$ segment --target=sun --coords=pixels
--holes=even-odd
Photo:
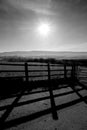
[[[41,24],[37,27],[39,28],[37,29],[39,34],[43,36],[48,36],[50,32],[50,25],[47,23],[39,23]]]

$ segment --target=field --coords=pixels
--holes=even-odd
[[[26,67],[24,62],[19,63],[7,62],[6,64],[2,63],[0,66],[0,82],[2,83],[0,87],[1,91],[0,92],[0,125],[1,123],[0,128],[10,130],[86,130],[87,128],[87,116],[86,118],[87,112],[87,93],[86,80],[87,70],[86,66],[77,66],[75,71],[78,73],[74,73],[77,78],[76,82],[77,81],[80,80],[80,83],[75,83],[71,81],[71,78],[74,82],[75,80],[73,76],[73,70],[71,65],[67,65],[65,66],[62,64],[45,63],[41,63],[29,62]],[[55,119],[55,112],[57,117]],[[80,84],[81,83],[83,83],[83,86]],[[3,88],[3,92],[2,90],[1,88]]]

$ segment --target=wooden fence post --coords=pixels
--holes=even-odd
[[[27,84],[28,81],[28,65],[26,61],[25,66],[25,78]]]
[[[67,77],[66,67],[65,63],[64,65],[64,77],[65,81]]]
[[[72,64],[71,77],[73,85],[74,84],[76,80],[77,76],[76,78],[76,68],[75,64]]]
[[[50,98],[52,111],[52,115],[54,120],[57,120],[58,118],[57,114],[56,107],[53,94],[51,83],[50,80],[51,82],[50,71],[50,64],[48,62],[48,82],[49,88]]]
[[[75,77],[77,81],[78,79],[78,65],[76,63],[75,68]]]
[[[73,80],[73,77],[74,73],[73,75],[74,68],[72,63],[71,75],[71,80]]]

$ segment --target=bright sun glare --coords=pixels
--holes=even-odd
[[[50,32],[50,25],[47,23],[41,23],[38,27],[38,33],[43,36],[48,36],[48,35]]]

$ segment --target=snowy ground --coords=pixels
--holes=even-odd
[[[80,102],[76,103],[74,106],[71,102],[71,105],[67,107],[63,108],[57,110],[58,120],[53,120],[51,111],[50,113],[49,111],[48,114],[44,115],[42,112],[42,116],[39,117],[31,120],[30,119],[29,115],[36,113],[40,111],[43,111],[50,108],[51,107],[50,103],[50,99],[43,100],[33,103],[29,103],[29,101],[35,99],[43,97],[49,96],[49,92],[38,93],[29,95],[27,94],[23,95],[18,102],[19,105],[13,108],[13,109],[9,115],[6,119],[7,124],[9,124],[9,122],[13,120],[15,123],[16,119],[20,118],[19,123],[20,124],[15,124],[15,126],[12,126],[6,129],[7,130],[87,130],[87,104],[83,102],[84,101],[79,101],[80,98],[75,92],[73,92],[69,94],[63,94],[62,96],[62,93],[68,93],[66,92],[74,91],[69,87],[65,88],[63,88],[58,90],[54,90],[53,93],[54,95],[58,94],[57,95],[61,94],[61,96],[56,97],[55,100],[56,106],[61,106],[59,105],[63,104],[77,100]],[[17,97],[13,97],[13,98],[6,99],[4,100],[0,100],[0,108],[3,106],[11,104],[16,98]],[[83,90],[79,91],[79,93],[84,96],[87,96],[87,90]],[[0,109],[0,118],[6,110],[2,110]],[[23,119],[21,124],[20,121],[24,116],[24,121]],[[80,89],[82,87],[76,86],[78,87],[75,87]],[[2,130],[1,128],[0,130]]]

